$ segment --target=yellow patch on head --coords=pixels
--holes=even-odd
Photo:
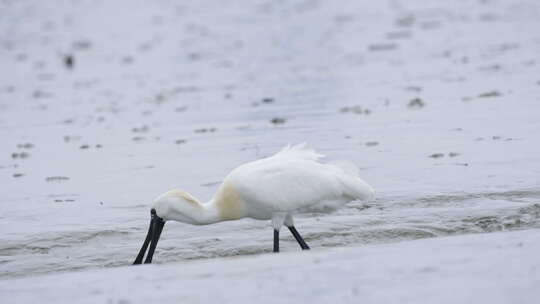
[[[198,200],[193,197],[192,195],[185,191],[177,189],[173,189],[173,190],[168,191],[164,194],[167,196],[172,197],[176,197],[180,198],[189,203],[191,203],[195,205],[199,205],[199,204]]]
[[[226,220],[233,220],[241,218],[245,215],[244,205],[238,193],[232,184],[225,182],[220,188],[215,198],[216,205],[219,212],[220,217]]]

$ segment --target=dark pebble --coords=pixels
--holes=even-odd
[[[49,176],[51,177],[47,177],[44,179],[48,182],[60,182],[69,180],[69,177],[61,176]]]
[[[496,91],[491,91],[489,92],[483,93],[478,95],[478,98],[484,98],[497,97],[503,95],[500,92]]]
[[[373,146],[377,146],[379,143],[375,141],[369,141],[371,142],[366,142],[365,145],[369,147]]]
[[[64,56],[64,63],[66,67],[66,68],[71,69],[74,67],[74,56],[69,54]]]
[[[286,119],[284,118],[274,118],[271,120],[271,124],[272,123],[276,125],[280,124],[284,124],[286,121]]]
[[[425,102],[421,99],[419,98],[415,98],[411,100],[410,101],[407,106],[410,108],[421,108],[425,106]]]

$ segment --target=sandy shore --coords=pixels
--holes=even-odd
[[[537,256],[540,251],[540,230],[480,234],[409,241],[394,244],[264,255],[255,257],[233,258],[223,258],[196,262],[174,263],[163,265],[129,266],[110,269],[84,271],[22,279],[0,281],[0,291],[3,303],[30,303],[36,301],[50,303],[145,303],[153,302],[200,303],[327,303],[331,302],[352,303],[535,303],[540,295],[540,261]]]

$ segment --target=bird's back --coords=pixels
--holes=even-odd
[[[303,146],[288,146],[273,156],[245,164],[235,169],[226,177],[224,184],[233,185],[246,207],[248,216],[256,218],[269,218],[273,212],[324,212],[331,211],[351,201],[370,199],[373,195],[373,189],[356,175],[353,169],[342,164],[328,164],[320,163],[319,159],[323,156]]]

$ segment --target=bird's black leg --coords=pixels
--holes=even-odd
[[[290,226],[289,229],[303,250],[307,250],[311,249],[309,247],[294,226]]]
[[[274,229],[274,239],[273,248],[273,252],[279,252],[279,230]]]

